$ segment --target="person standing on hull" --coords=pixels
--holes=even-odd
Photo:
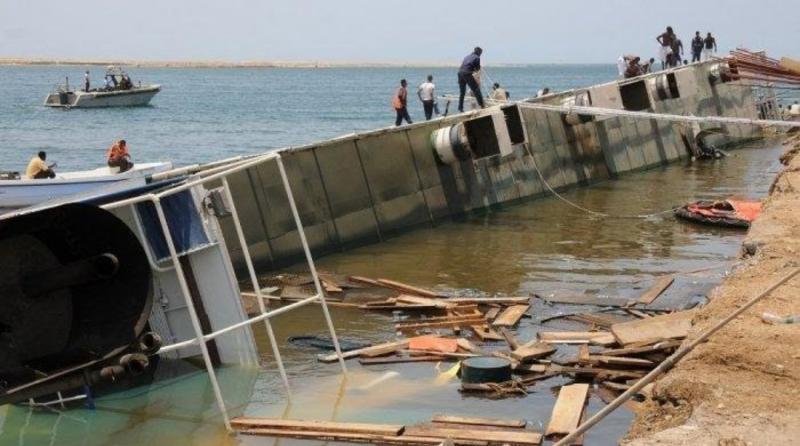
[[[476,76],[480,71],[481,67],[480,62],[480,58],[482,54],[482,49],[476,46],[472,52],[464,58],[458,72],[459,96],[459,103],[458,108],[459,112],[463,112],[463,105],[466,92],[466,86],[468,85],[476,99],[480,108],[484,108],[484,103],[482,94]]]
[[[55,165],[46,165],[46,151],[39,151],[37,155],[32,158],[26,168],[26,177],[29,179],[47,179],[54,178],[56,175],[52,168]]]
[[[700,34],[700,31],[696,31],[696,34],[691,43],[692,57],[692,62],[700,62],[703,49],[704,49],[704,41]]]
[[[705,47],[703,52],[704,60],[710,60],[714,55],[717,51],[717,44],[715,39],[710,32],[709,32],[704,40]]]
[[[435,86],[432,75],[427,75],[427,81],[419,85],[417,93],[419,98],[422,103],[426,120],[432,119],[435,101]]]
[[[412,121],[407,110],[407,83],[406,79],[401,79],[399,88],[393,98],[392,104],[396,112],[396,120],[395,125],[400,126],[404,118],[409,125]]]
[[[671,60],[672,49],[674,41],[676,37],[673,30],[671,26],[668,26],[665,32],[655,38],[661,46],[659,53],[660,61],[661,59],[662,70],[667,68],[668,65]]]
[[[681,40],[675,35],[673,40],[672,47],[671,63],[671,67],[676,67],[681,65],[681,61],[684,53],[684,48]]]
[[[84,90],[85,92],[89,92],[90,90],[90,74],[88,70],[86,72],[85,70],[84,81]]]
[[[125,172],[131,169],[134,165],[129,154],[126,141],[122,139],[115,143],[108,149],[107,156],[107,165],[112,168],[117,167],[119,168],[119,174]]]

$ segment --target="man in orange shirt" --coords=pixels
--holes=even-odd
[[[107,163],[109,167],[119,167],[119,173],[127,171],[133,167],[133,163],[130,159],[130,155],[127,148],[127,144],[125,140],[120,140],[115,143],[108,149],[107,156]]]

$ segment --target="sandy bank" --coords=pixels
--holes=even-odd
[[[782,315],[800,315],[800,298],[797,294],[800,279],[795,278],[774,292],[719,332],[656,383],[653,399],[648,400],[639,414],[623,444],[634,446],[657,445],[708,445],[719,446],[796,444],[800,435],[800,331],[800,325],[772,325],[762,322],[760,316],[764,311]],[[787,141],[788,152],[782,158],[786,167],[775,180],[761,216],[752,226],[745,241],[740,265],[711,295],[711,302],[695,317],[692,338],[721,319],[800,264],[800,155],[800,137]]]

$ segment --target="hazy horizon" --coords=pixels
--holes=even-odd
[[[492,4],[470,0],[455,3],[413,0],[400,4],[358,0],[327,2],[319,0],[298,0],[290,2],[234,0],[224,3],[214,2],[141,0],[135,3],[111,3],[98,0],[13,2],[0,1],[0,58],[171,61],[247,61],[380,63],[397,64],[455,64],[477,44],[485,49],[483,60],[486,65],[613,63],[621,53],[635,53],[645,58],[657,56],[655,38],[668,24],[674,27],[687,48],[695,30],[714,32],[722,54],[738,46],[767,50],[771,56],[800,56],[796,43],[800,38],[800,28],[795,23],[800,3],[772,0],[757,3],[740,0],[721,2],[674,1],[657,5],[629,0],[614,0],[590,4],[576,0],[537,3],[506,0]]]

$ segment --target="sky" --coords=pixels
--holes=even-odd
[[[753,49],[767,49],[770,55],[800,58],[800,1],[794,0],[677,0],[663,1],[605,0],[589,1],[567,0],[420,1],[350,0],[136,0],[130,1],[84,0],[0,0],[0,57],[84,59],[243,61],[256,60],[418,63],[456,63],[476,45],[484,47],[483,64],[520,63],[613,63],[620,54],[634,53],[646,58],[657,55],[655,37],[671,24],[687,46],[696,30],[713,32],[723,52],[740,45]]]

